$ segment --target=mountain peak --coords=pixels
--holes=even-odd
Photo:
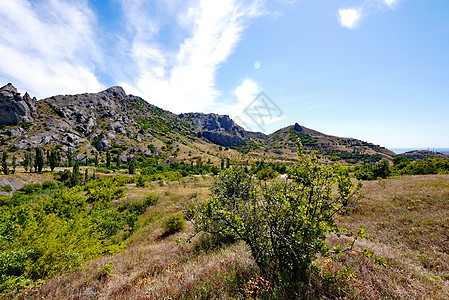
[[[118,86],[114,86],[112,87],[111,87],[102,92],[103,93],[112,94],[114,97],[123,98],[127,96],[126,93],[122,87]]]
[[[0,88],[1,91],[5,91],[10,92],[14,94],[17,94],[18,92],[17,88],[16,88],[11,84],[13,83],[8,83],[8,84]]]

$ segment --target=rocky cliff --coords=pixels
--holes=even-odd
[[[31,98],[27,93],[22,97],[15,87],[10,83],[0,88],[0,125],[10,125],[27,122],[33,122],[33,114],[35,110],[35,103],[37,102],[36,98]]]

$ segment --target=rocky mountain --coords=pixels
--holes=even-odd
[[[56,147],[66,152],[70,151],[76,154],[75,159],[82,160],[109,149],[117,149],[123,161],[130,155],[158,156],[163,153],[172,160],[180,160],[192,157],[206,156],[213,161],[221,157],[238,153],[273,159],[294,159],[296,155],[295,140],[300,139],[307,150],[317,150],[323,158],[332,157],[341,160],[368,161],[373,157],[378,160],[383,157],[392,158],[394,153],[382,147],[354,139],[329,136],[297,124],[281,129],[270,135],[247,131],[226,115],[195,113],[185,113],[177,115],[154,106],[137,96],[127,95],[121,87],[113,87],[98,93],[88,93],[76,95],[59,95],[37,101],[26,93],[22,98],[13,84],[8,84],[0,89],[0,132],[1,148],[20,153],[35,147],[52,148]],[[229,154],[224,155],[221,151],[222,147],[231,148]]]

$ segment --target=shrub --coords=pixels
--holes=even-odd
[[[354,186],[347,175],[342,172],[338,164],[330,166],[320,166],[315,155],[307,157],[302,149],[302,145],[298,143],[299,160],[289,171],[291,180],[275,181],[269,184],[256,182],[240,168],[235,167],[223,172],[216,181],[212,189],[212,198],[203,203],[192,204],[186,208],[186,215],[197,227],[206,232],[224,235],[230,235],[245,242],[249,247],[253,257],[264,277],[287,291],[297,291],[302,285],[307,283],[312,263],[319,255],[326,257],[351,248],[337,245],[331,250],[325,242],[327,233],[343,234],[344,229],[339,227],[333,219],[336,214],[344,211],[346,203],[360,189]],[[362,229],[357,235],[363,235]]]
[[[10,185],[6,185],[4,186],[0,186],[0,190],[4,192],[9,193],[12,191],[12,187]]]
[[[7,205],[9,205],[11,200],[11,197],[2,195],[0,195],[0,206]]]
[[[30,194],[41,191],[42,189],[42,185],[35,183],[33,184],[27,184],[23,186],[17,191],[19,191],[25,194]]]
[[[185,226],[185,220],[183,216],[179,214],[174,214],[176,215],[172,215],[165,220],[164,225],[165,234],[168,235],[177,232],[181,231]]]
[[[42,184],[42,188],[43,190],[47,190],[58,189],[59,187],[59,185],[54,181],[44,181]]]
[[[140,175],[139,175],[137,179],[136,186],[141,188],[145,188],[146,184],[146,182],[144,176]]]

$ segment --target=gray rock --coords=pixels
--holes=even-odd
[[[96,144],[96,148],[101,152],[111,148],[112,144],[111,140],[109,139],[107,135],[103,135],[98,141]]]
[[[17,137],[21,136],[24,132],[24,129],[20,127],[16,127],[18,128],[14,128],[6,131],[6,134],[10,137]]]
[[[21,97],[16,88],[10,83],[0,89],[0,125],[10,125],[19,124],[25,122],[31,122],[34,120],[32,114],[34,107],[33,99],[31,99],[27,93],[24,97]]]

